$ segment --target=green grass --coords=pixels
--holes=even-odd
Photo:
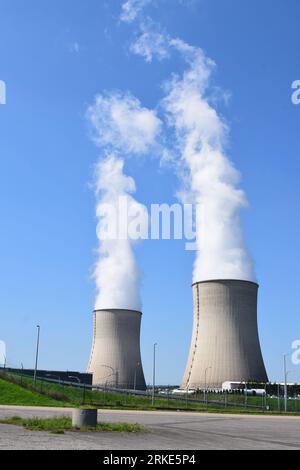
[[[106,391],[96,391],[88,390],[84,391],[76,386],[66,386],[37,380],[35,388],[31,377],[21,377],[16,375],[5,373],[5,380],[0,380],[0,404],[36,406],[79,407],[83,405],[93,407],[111,409],[144,410],[150,410],[157,409],[219,413],[250,414],[280,414],[278,408],[278,400],[275,398],[267,398],[267,405],[271,408],[268,412],[263,408],[264,400],[260,397],[247,397],[248,405],[255,406],[258,408],[245,408],[245,397],[242,395],[227,395],[227,406],[221,405],[198,403],[190,401],[169,400],[166,398],[160,397],[155,399],[155,405],[153,408],[151,396],[136,396]],[[297,414],[300,410],[300,400],[289,400],[289,414]],[[225,399],[225,395],[208,395],[209,401],[219,401],[224,403]],[[280,401],[280,408],[282,413],[284,407],[283,398]],[[203,399],[203,394],[199,394],[196,398],[200,400]],[[234,407],[233,403],[238,404],[238,407]]]
[[[220,407],[208,405],[208,409],[205,404],[201,404],[195,403],[191,404],[184,401],[170,400],[163,398],[155,398],[155,406],[152,406],[152,396],[137,396],[107,391],[96,391],[86,390],[85,392],[80,388],[73,386],[66,386],[37,380],[34,395],[36,397],[46,396],[56,403],[48,406],[56,406],[65,407],[63,406],[78,407],[84,405],[93,407],[111,409],[144,410],[162,409],[200,411],[217,411]],[[6,374],[6,380],[17,382],[18,384],[22,383],[21,391],[33,388],[33,382],[32,378],[18,376],[10,374]],[[34,406],[39,404],[33,400],[30,405]],[[13,403],[17,405],[22,403]]]
[[[54,399],[46,395],[42,395],[37,392],[24,388],[14,383],[1,379],[0,380],[0,405],[32,406],[61,406],[66,405],[61,402]]]
[[[60,417],[49,419],[42,419],[38,418],[26,419],[16,416],[14,417],[0,420],[0,424],[7,424],[11,425],[22,426],[26,429],[34,431],[46,431],[55,434],[63,434],[67,431],[78,432],[85,432],[89,431],[98,432],[117,432],[136,433],[145,432],[145,428],[137,424],[123,423],[99,423],[96,428],[82,427],[84,428],[76,428],[72,427],[72,420],[68,417]]]
[[[106,391],[96,391],[86,390],[85,392],[80,388],[73,386],[65,386],[53,383],[37,380],[35,388],[36,392],[36,396],[45,396],[55,401],[55,406],[70,406],[76,407],[84,405],[88,405],[94,407],[112,409],[150,410],[157,409],[181,409],[186,407],[185,402],[173,400],[168,401],[167,399],[159,398],[155,399],[155,407],[152,406],[152,400],[151,396],[136,396]],[[6,381],[12,381],[18,384],[22,384],[22,390],[33,390],[33,379],[28,377],[22,377],[11,374],[5,374]],[[205,405],[197,405],[197,409],[203,409]],[[37,403],[31,402],[33,406]]]

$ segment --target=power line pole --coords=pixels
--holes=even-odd
[[[152,399],[152,406],[154,406],[155,402],[155,391],[156,373],[156,351],[157,343],[155,343],[153,347],[153,382]]]
[[[288,374],[287,369],[286,359],[288,355],[286,353],[284,356],[284,407],[285,413],[287,413],[288,405],[288,393],[287,378]]]
[[[38,329],[37,335],[37,339],[36,356],[35,366],[34,375],[34,385],[36,385],[37,372],[38,364],[39,351],[40,333],[40,325],[37,325],[37,331]]]

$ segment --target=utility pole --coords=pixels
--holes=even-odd
[[[38,329],[37,335],[37,339],[36,356],[35,366],[34,375],[34,385],[36,385],[37,372],[38,364],[39,349],[40,335],[40,325],[37,325],[37,331]]]
[[[266,382],[265,387],[265,397],[264,397],[265,399],[264,404],[265,410],[268,410],[268,396],[267,391],[268,391],[267,387],[268,385]]]
[[[139,361],[136,365],[135,369],[134,380],[134,391],[136,391],[137,383],[137,371],[140,366],[140,365]]]
[[[288,375],[286,359],[289,354],[285,354],[284,357],[284,407],[285,413],[287,413],[288,407],[288,390],[287,379]]]
[[[208,370],[212,369],[212,367],[210,366],[206,368],[205,371],[205,402],[207,406],[208,402],[208,398],[207,394],[208,396],[207,389],[207,374]]]
[[[153,347],[153,382],[152,399],[152,406],[154,406],[155,402],[155,391],[156,373],[156,351],[157,343],[155,343]]]

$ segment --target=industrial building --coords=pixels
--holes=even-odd
[[[84,373],[76,371],[67,371],[47,370],[37,369],[37,379],[43,380],[47,380],[55,382],[60,382],[66,384],[71,384],[92,385],[92,374]],[[35,369],[14,368],[6,367],[0,367],[0,371],[5,373],[28,377],[33,378],[35,374]]]
[[[231,280],[213,280],[193,284],[194,306],[194,322],[191,346],[187,364],[181,387],[186,390],[202,388],[221,389],[223,382],[243,382],[252,381],[262,383],[267,383],[268,379],[260,347],[257,319],[257,310],[258,284],[249,281]]]
[[[142,364],[140,349],[140,334],[142,313],[137,311],[116,309],[107,309],[94,311],[94,336],[92,350],[88,370],[89,373],[93,374],[93,384],[115,388],[129,389],[134,390],[146,390],[146,386]]]

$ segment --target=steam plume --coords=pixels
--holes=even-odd
[[[226,155],[224,149],[227,131],[226,126],[216,111],[210,104],[206,96],[206,92],[210,84],[211,73],[214,67],[214,63],[206,57],[202,50],[190,46],[179,40],[172,40],[171,45],[181,51],[190,65],[181,78],[174,78],[169,84],[168,94],[163,103],[171,124],[175,130],[177,140],[185,167],[185,196],[188,195],[198,207],[197,234],[197,254],[194,269],[194,282],[212,279],[230,279],[255,280],[252,261],[245,246],[240,220],[240,209],[247,205],[245,194],[238,186],[240,175]]]
[[[132,23],[147,4],[151,3],[152,0],[127,0],[123,3],[122,8],[122,10],[120,18],[120,20],[128,23]]]
[[[129,216],[127,212],[120,213],[124,207],[119,205],[120,197],[129,209],[139,205],[131,195],[135,190],[134,180],[124,174],[124,161],[111,154],[97,165],[97,186],[96,190],[97,200],[97,210],[98,224],[97,233],[99,240],[98,260],[94,272],[97,290],[96,309],[102,309],[109,308],[141,310],[140,287],[140,273],[134,256],[132,247],[133,241],[127,235],[121,240],[115,232],[114,239],[106,237],[107,227],[112,226],[118,227],[118,221]],[[116,221],[111,220],[116,216]]]
[[[140,285],[140,273],[134,256],[133,245],[137,240],[127,229],[128,221],[136,216],[145,213],[146,209],[133,198],[136,188],[134,180],[124,173],[124,159],[132,155],[145,154],[154,143],[160,128],[160,122],[153,111],[141,107],[140,102],[130,94],[108,93],[96,97],[94,104],[88,109],[87,116],[93,128],[93,137],[96,144],[103,149],[103,154],[96,167],[96,183],[97,215],[98,221],[97,234],[99,242],[98,257],[94,273],[97,290],[96,309],[114,308],[118,309],[141,310]],[[126,232],[121,233],[120,226],[126,227]]]
[[[240,175],[225,153],[225,143],[228,131],[227,127],[210,102],[208,96],[212,71],[215,65],[200,48],[193,47],[181,40],[172,38],[151,21],[142,18],[139,25],[140,34],[131,46],[131,51],[143,57],[148,63],[155,57],[160,60],[169,56],[171,51],[179,52],[188,65],[182,77],[174,77],[167,85],[167,95],[162,103],[170,125],[174,130],[180,153],[178,164],[184,169],[180,172],[183,187],[180,199],[194,202],[198,208],[198,215],[196,227],[197,235],[197,253],[194,268],[194,282],[219,278],[227,279],[256,280],[252,260],[245,245],[240,219],[240,210],[247,205],[246,195],[239,187]]]

